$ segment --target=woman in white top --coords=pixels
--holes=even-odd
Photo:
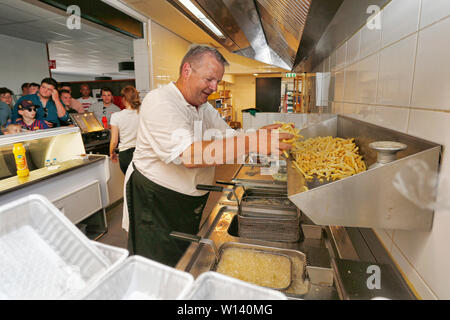
[[[122,101],[126,108],[119,112],[113,113],[110,121],[111,129],[110,152],[111,161],[116,162],[118,158],[119,160],[120,167],[124,174],[125,174],[128,167],[132,159],[136,144],[136,140],[139,118],[138,114],[141,103],[138,91],[132,86],[126,86],[121,90]],[[118,144],[119,154],[115,152]]]

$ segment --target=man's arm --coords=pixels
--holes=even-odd
[[[198,168],[215,166],[225,164],[237,163],[243,160],[248,153],[255,152],[261,154],[279,154],[291,148],[291,144],[283,143],[282,140],[292,139],[293,135],[286,133],[276,133],[273,136],[271,130],[280,127],[280,125],[271,125],[262,128],[254,133],[248,134],[210,141],[199,141],[192,144],[182,153],[181,157],[183,165],[188,168]]]
[[[55,88],[52,92],[52,98],[54,102],[57,109],[57,117],[65,121],[66,119],[67,121],[67,113],[62,103],[59,98],[59,94],[57,90]]]

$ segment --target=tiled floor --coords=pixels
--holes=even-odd
[[[97,240],[102,243],[123,248],[127,248],[127,232],[122,228],[123,206],[123,201],[115,206],[108,209],[106,213],[108,229],[107,233]],[[216,168],[216,180],[230,181],[239,166],[239,165],[224,165]],[[222,194],[218,192],[211,192],[209,196],[208,201],[203,212],[201,223],[202,224],[210,213]]]
[[[98,241],[102,243],[119,247],[123,248],[127,248],[127,239],[128,234],[122,227],[122,221],[123,201],[114,207],[109,209],[106,213],[108,229],[107,233],[101,237]]]

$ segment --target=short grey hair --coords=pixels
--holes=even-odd
[[[198,61],[206,54],[210,54],[214,57],[215,57],[217,61],[223,65],[224,67],[229,65],[228,61],[224,58],[222,54],[215,48],[210,46],[204,45],[194,44],[190,46],[190,47],[183,59],[180,66],[180,75],[182,72],[183,64],[188,63],[192,64],[194,61],[194,63]]]

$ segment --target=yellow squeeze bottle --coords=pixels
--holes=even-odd
[[[26,150],[23,145],[22,143],[16,143],[15,145],[14,143],[13,151],[17,169],[17,175],[20,177],[25,177],[29,175],[29,170],[27,165],[26,154]]]

